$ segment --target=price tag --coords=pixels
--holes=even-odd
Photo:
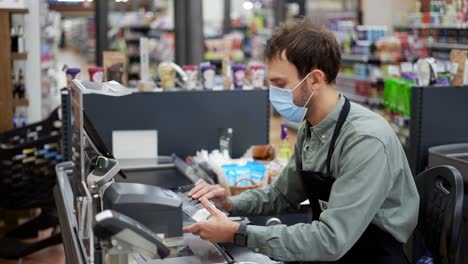
[[[388,71],[389,75],[395,76],[399,76],[400,74],[400,68],[398,66],[394,65],[390,65],[389,67],[388,65]]]
[[[410,62],[403,62],[405,63],[401,63],[401,72],[410,73],[414,72],[413,71],[413,64]]]

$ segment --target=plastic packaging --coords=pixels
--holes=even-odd
[[[292,150],[288,141],[288,129],[286,125],[282,123],[281,128],[281,137],[282,141],[277,158],[279,163],[284,167],[288,162],[292,155]]]
[[[251,67],[252,85],[254,89],[260,89],[264,88],[265,72],[265,67],[262,65],[254,65],[252,66]]]
[[[242,186],[247,186],[252,185],[252,181],[256,184],[260,183],[264,178],[266,171],[265,165],[259,162],[249,161],[244,165],[230,164],[221,166],[225,172],[226,178],[229,185]]]
[[[69,68],[66,70],[67,84],[68,89],[70,89],[70,85],[73,79],[75,79],[78,74],[79,74],[81,70],[78,68]]]
[[[224,58],[222,62],[222,67],[223,83],[223,87],[225,90],[229,90],[231,89],[232,77],[232,71],[230,61],[228,58]]]
[[[237,64],[232,67],[232,68],[234,79],[234,88],[237,89],[243,89],[245,78],[245,73],[246,69],[245,65],[241,64]]]
[[[232,128],[228,128],[226,129],[221,129],[220,134],[220,149],[221,153],[222,153],[229,156],[230,158],[232,149],[231,144],[232,146],[233,129]]]
[[[216,66],[214,65],[205,65],[201,67],[201,72],[203,83],[203,87],[206,89],[213,89],[214,87],[214,81]]]
[[[161,83],[162,88],[166,91],[175,88],[176,71],[172,65],[168,63],[161,63],[159,66],[159,72]]]
[[[103,73],[104,71],[102,67],[91,67],[88,69],[89,77],[90,81],[100,83],[104,82],[103,81]]]
[[[402,78],[390,78],[385,81],[383,105],[391,110],[395,112],[400,113],[406,116],[410,116],[411,110],[411,95],[412,87],[415,83],[412,81],[406,80]]]
[[[189,90],[193,90],[197,88],[198,76],[198,67],[194,65],[187,65],[183,66],[183,68],[184,71],[187,76],[187,80],[185,84],[186,88]]]

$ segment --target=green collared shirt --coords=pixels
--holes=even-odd
[[[403,149],[397,137],[387,121],[375,113],[357,104],[351,103],[351,109],[337,140],[331,162],[331,172],[336,179],[333,185],[328,203],[328,208],[322,212],[318,221],[290,226],[280,225],[267,227],[250,225],[247,229],[248,237],[247,246],[253,250],[281,261],[335,261],[343,256],[361,236],[371,222],[395,237],[398,241],[405,242],[412,233],[417,223],[419,204],[419,196]],[[306,122],[299,128],[296,148],[302,149],[301,157],[293,156],[277,180],[273,185],[246,192],[230,198],[233,203],[232,215],[272,215],[290,212],[299,209],[300,203],[307,199],[299,170],[325,172],[327,154],[334,128],[344,102],[342,95],[335,108],[316,126],[312,127]],[[302,169],[297,169],[295,159],[302,159]]]

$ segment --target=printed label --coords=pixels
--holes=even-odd
[[[321,210],[323,211],[327,209],[328,209],[328,202],[322,200],[318,200]]]

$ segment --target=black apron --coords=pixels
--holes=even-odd
[[[403,251],[403,247],[402,243],[398,242],[393,236],[371,223],[360,238],[355,244],[341,259],[333,263],[368,263],[397,264],[408,263]],[[350,101],[345,97],[345,102],[338,119],[333,134],[328,152],[326,163],[326,173],[303,171],[302,166],[302,156],[297,152],[303,150],[296,148],[296,162],[297,170],[300,172],[304,187],[312,209],[312,220],[318,220],[321,212],[326,209],[333,184],[336,179],[332,176],[331,167],[331,161],[336,141],[340,133],[342,127],[350,111]],[[314,250],[312,249],[303,249],[306,250]]]

